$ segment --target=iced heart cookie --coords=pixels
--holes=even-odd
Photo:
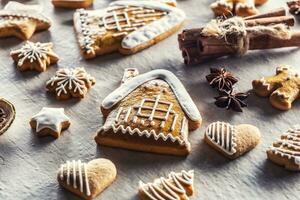
[[[214,122],[207,127],[204,140],[212,147],[221,153],[225,156],[231,159],[234,159],[242,155],[256,147],[259,142],[261,137],[259,129],[256,127],[251,125],[245,124],[234,126],[224,122]]]
[[[300,79],[295,71],[289,67],[285,66],[282,66],[277,68],[275,76],[263,78],[259,80],[255,80],[252,82],[253,88],[256,94],[263,97],[270,96],[270,101],[273,106],[278,109],[283,110],[288,110],[291,108],[292,104],[300,95]]]
[[[185,19],[185,15],[184,12],[177,8],[168,4],[159,1],[134,0],[132,1],[116,1],[110,4],[107,9],[97,10],[85,10],[81,9],[74,13],[74,24],[80,48],[82,53],[85,58],[94,58],[95,56],[118,51],[123,54],[132,54],[137,52],[157,43],[170,35],[180,28]]]
[[[56,138],[58,138],[63,130],[67,129],[70,125],[70,121],[69,117],[65,115],[64,110],[64,108],[53,108],[43,107],[42,110],[31,118],[30,123],[31,126],[38,136],[45,136],[50,135]]]
[[[14,2],[15,3],[8,3],[3,10],[0,11],[0,37],[7,37],[14,36],[19,38],[23,40],[28,40],[36,31],[40,31],[48,29],[51,25],[51,21],[43,15],[37,6],[29,6],[22,4]]]
[[[76,67],[78,68],[71,68],[73,69],[65,68],[59,69],[56,73],[56,75],[51,78],[46,84],[46,87],[49,92],[53,92],[56,94],[56,98],[59,100],[64,100],[68,99],[72,97],[80,98],[84,98],[88,91],[96,82],[95,78],[86,72],[84,68]]]
[[[154,180],[152,183],[144,183],[140,180],[139,187],[139,195],[142,200],[188,200],[190,195],[191,196],[192,196],[194,192],[193,181],[194,183],[194,172],[193,170],[187,171],[183,170],[179,173],[171,172],[167,178],[162,177]]]
[[[242,17],[254,15],[258,13],[258,11],[255,6],[260,5],[261,5],[267,2],[267,0],[218,0],[211,4],[211,8],[217,17],[218,16],[229,16],[233,15],[242,16]]]
[[[300,171],[300,126],[298,125],[293,128],[290,129],[285,133],[281,136],[281,139],[273,143],[273,144],[267,151],[267,155],[270,160],[277,164],[285,167],[286,169],[296,171]]]
[[[98,144],[129,149],[158,153],[177,155],[185,155],[189,154],[191,147],[188,138],[189,130],[194,130],[200,126],[202,120],[199,111],[184,87],[177,77],[169,71],[165,70],[154,70],[147,73],[133,77],[127,80],[118,88],[104,99],[101,106],[102,113],[106,119],[105,124],[100,129],[95,139]]]
[[[41,43],[39,42],[35,43],[28,41],[27,41],[25,45],[23,45],[20,49],[11,51],[10,54],[13,59],[17,64],[17,68],[21,71],[34,70],[41,72],[46,71],[46,70],[49,65],[57,63],[59,59],[58,55],[56,55],[53,51],[53,44],[51,43]]]
[[[56,7],[63,8],[70,8],[72,9],[77,8],[86,8],[92,5],[93,1],[94,0],[52,0],[52,4]]]
[[[101,193],[105,189],[112,184],[112,182],[116,179],[117,171],[115,166],[109,159],[95,159],[87,163],[81,162],[80,160],[76,161],[68,161],[64,164],[62,164],[59,170],[57,177],[59,184],[68,190],[83,198],[84,199],[89,200],[93,199]]]
[[[15,118],[15,114],[16,114],[14,105],[12,104],[8,101],[2,98],[0,98],[0,135],[2,135],[10,126],[14,120]]]

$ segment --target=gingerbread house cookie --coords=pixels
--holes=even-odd
[[[118,88],[104,99],[101,106],[102,113],[106,119],[104,126],[100,128],[95,139],[98,144],[135,150],[166,154],[179,155],[185,155],[189,154],[191,147],[188,138],[189,130],[194,130],[200,126],[202,120],[199,111],[184,87],[177,77],[169,71],[160,69],[151,71],[147,73],[131,78],[126,81]]]
[[[11,2],[6,5],[4,9],[0,11],[0,37],[7,37],[14,36],[23,40],[28,40],[34,33],[34,32],[48,29],[51,25],[51,21],[41,13],[41,11],[39,7],[35,5],[31,6],[26,5],[14,2]]]
[[[74,13],[74,24],[80,48],[82,53],[85,58],[94,58],[95,56],[118,51],[123,54],[133,54],[159,42],[173,33],[180,28],[185,19],[185,15],[183,11],[171,5],[176,5],[169,1],[164,1],[165,3],[158,1],[132,0],[134,1],[116,1],[110,4],[107,9],[97,10],[87,10],[81,9]]]

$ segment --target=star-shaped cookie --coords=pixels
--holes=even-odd
[[[34,33],[34,32],[48,29],[51,25],[51,21],[41,13],[41,10],[36,6],[30,6],[14,2],[11,2],[6,5],[4,9],[0,11],[0,37],[7,37],[14,36],[19,38],[23,40],[28,40]]]
[[[38,136],[44,136],[51,135],[57,139],[60,135],[62,130],[63,130],[67,129],[70,125],[70,121],[69,117],[65,115],[64,110],[64,108],[53,108],[43,107],[42,110],[31,118],[30,123],[30,124],[33,130],[34,129]]]
[[[17,68],[21,71],[34,70],[41,72],[46,71],[47,67],[52,64],[56,63],[59,59],[58,55],[53,52],[53,44],[51,43],[41,43],[39,42],[35,43],[28,41],[27,41],[25,45],[24,45],[19,49],[11,51],[10,55],[17,64]]]

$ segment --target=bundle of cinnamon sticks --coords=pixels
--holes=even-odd
[[[197,29],[191,29],[185,30],[178,36],[179,46],[183,56],[185,64],[196,64],[213,58],[217,58],[230,55],[236,55],[237,53],[233,47],[230,41],[234,41],[237,38],[232,38],[232,36],[224,37],[206,36],[203,32],[203,28],[199,28]],[[292,32],[291,37],[287,39],[284,39],[273,37],[267,34],[257,35],[251,36],[248,38],[249,42],[249,46],[247,50],[270,49],[276,48],[289,47],[300,46],[300,32]],[[266,13],[243,18],[246,27],[265,26],[280,24],[284,24],[288,27],[294,26],[295,21],[292,16],[287,16],[284,8],[280,8],[271,12]]]

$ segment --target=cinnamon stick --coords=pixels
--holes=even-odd
[[[295,22],[295,21],[294,17],[290,16],[278,16],[276,17],[261,18],[246,20],[245,22],[247,26],[252,26],[263,25],[268,26],[266,25],[277,24],[286,24],[288,26],[294,26]]]
[[[244,18],[245,20],[249,20],[263,18],[275,17],[280,16],[286,16],[286,12],[285,8],[279,8],[273,11],[261,14],[253,15],[254,16],[249,16]]]

